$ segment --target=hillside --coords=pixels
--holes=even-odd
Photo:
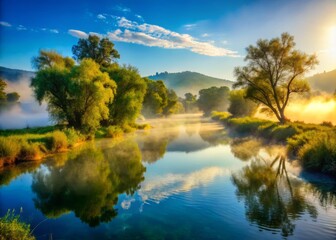
[[[17,82],[24,79],[29,79],[34,76],[35,73],[30,71],[19,70],[17,69],[13,69],[2,67],[0,65],[0,78],[10,82]]]
[[[221,79],[208,76],[196,72],[184,71],[186,72],[175,73],[171,73],[165,72],[153,75],[147,77],[153,80],[163,80],[167,87],[175,90],[176,94],[183,97],[185,93],[190,92],[194,94],[198,94],[198,91],[202,89],[207,88],[214,86],[220,87],[221,86],[227,86],[231,88],[233,82],[228,80]]]
[[[326,92],[330,93],[334,93],[336,89],[336,69],[334,70],[314,75],[308,78],[307,79],[313,90],[317,90]]]

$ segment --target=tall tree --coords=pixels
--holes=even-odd
[[[109,73],[110,78],[116,82],[117,86],[117,92],[113,102],[109,104],[110,114],[109,120],[107,122],[110,124],[118,125],[122,126],[127,125],[132,125],[141,112],[142,104],[146,91],[147,85],[144,79],[139,75],[138,70],[134,67],[130,66],[126,66],[120,67],[114,65],[105,70]]]
[[[228,109],[228,110],[232,115],[236,117],[249,116],[253,115],[256,111],[258,107],[257,103],[251,100],[246,98],[246,92],[243,88],[238,90],[234,90],[230,91],[229,99],[230,101],[230,105]]]
[[[309,84],[301,79],[302,76],[315,66],[318,62],[315,55],[308,55],[299,51],[294,49],[295,45],[294,38],[287,33],[283,33],[280,38],[274,38],[270,40],[260,39],[255,46],[250,45],[247,49],[247,55],[244,60],[248,62],[246,67],[237,67],[234,71],[237,81],[233,86],[246,88],[247,97],[265,106],[267,111],[273,112],[281,124],[287,121],[285,114],[285,110],[292,93],[303,93],[309,91]]]
[[[107,67],[116,59],[120,58],[118,51],[114,49],[114,45],[108,38],[104,38],[100,39],[97,35],[89,35],[88,39],[80,39],[77,44],[72,47],[72,51],[75,59],[79,61],[86,58],[90,58],[92,59],[101,66]]]
[[[34,59],[35,66],[39,66],[36,76],[32,80],[31,85],[37,99],[40,103],[44,100],[47,102],[49,112],[57,121],[66,121],[69,125],[87,132],[91,132],[98,127],[100,120],[108,118],[109,112],[107,105],[113,100],[116,88],[115,82],[110,79],[107,73],[102,73],[98,64],[91,59],[83,59],[79,65],[67,64],[68,58],[65,58],[60,55],[56,56],[54,52],[51,54],[56,57],[57,61],[52,61],[42,64],[38,64],[43,57],[48,54],[44,53]]]
[[[204,112],[204,115],[208,116],[213,111],[226,111],[229,105],[229,93],[230,91],[228,87],[224,86],[222,87],[212,87],[205,89],[200,90],[199,93],[199,98],[197,102],[199,109]]]

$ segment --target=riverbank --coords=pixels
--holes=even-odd
[[[286,145],[287,151],[287,155],[292,158],[297,158],[302,166],[305,170],[324,173],[336,178],[336,127],[332,126],[332,124],[326,122],[320,125],[314,124],[307,124],[299,122],[283,124],[281,124],[267,120],[249,117],[234,118],[230,113],[224,112],[212,112],[212,119],[222,123],[233,133],[246,136],[251,135],[265,139],[269,142],[280,143]]]
[[[139,129],[148,129],[151,127],[147,124],[140,125],[128,126],[122,128],[118,126],[101,127],[96,131],[94,136],[90,135],[85,135],[75,129],[57,125],[53,126],[31,128],[10,130],[0,130],[0,168],[5,166],[27,161],[38,161],[54,154],[67,151],[80,145],[84,142],[96,138],[117,138],[122,137],[125,133],[129,133]]]

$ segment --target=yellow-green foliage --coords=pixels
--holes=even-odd
[[[31,234],[30,229],[30,225],[23,222],[19,219],[20,215],[15,215],[14,210],[12,211],[9,210],[6,215],[0,218],[0,240],[33,240],[36,238]]]
[[[122,129],[125,133],[131,133],[135,131],[136,129],[133,127],[129,125],[124,125],[123,124]]]
[[[336,176],[336,134],[332,132],[324,133],[320,133],[320,134],[316,132],[313,137],[308,140],[298,151],[298,156],[304,167],[305,168],[311,170],[318,171],[330,174],[333,176]]]
[[[142,130],[147,130],[151,129],[151,125],[149,124],[137,124],[136,127],[137,129]]]
[[[213,111],[211,114],[211,118],[215,120],[219,120],[225,122],[231,117],[232,117],[232,114],[228,112],[223,112]]]
[[[246,117],[242,118],[231,118],[227,120],[227,124],[232,127],[239,133],[257,133],[258,128],[261,126],[261,125],[270,123],[270,121],[260,119],[249,117]]]
[[[17,138],[15,137],[0,137],[0,158],[6,158],[4,157],[14,158],[17,156],[20,151],[21,148],[20,143],[19,143]]]
[[[118,126],[109,126],[106,131],[106,137],[113,138],[122,137],[123,135],[123,130]]]
[[[79,132],[81,131],[76,130],[73,128],[68,128],[63,131],[65,134],[67,138],[68,146],[73,146],[77,143],[81,142],[85,140],[85,136],[84,136]]]
[[[29,143],[24,139],[20,141],[20,151],[18,155],[17,156],[18,159],[23,160],[31,160],[40,159],[42,156],[42,154],[38,143],[32,143],[34,142]]]
[[[258,131],[258,135],[267,138],[282,142],[286,141],[286,139],[291,137],[300,132],[302,132],[296,126],[289,124],[287,124],[281,125],[277,123],[269,123],[259,126]]]
[[[65,133],[60,131],[54,131],[51,136],[50,141],[50,149],[53,151],[57,151],[62,149],[66,149],[68,145],[68,141],[67,137]]]

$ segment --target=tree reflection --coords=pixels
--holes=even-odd
[[[137,144],[133,142],[124,142],[109,149],[105,149],[104,151],[92,148],[85,149],[73,158],[66,161],[63,166],[49,166],[47,170],[41,169],[33,174],[33,180],[32,189],[36,196],[34,200],[36,207],[42,211],[42,213],[49,217],[57,217],[67,212],[72,211],[84,222],[92,226],[96,226],[103,222],[107,222],[112,220],[117,215],[117,211],[114,207],[118,200],[118,195],[122,193],[133,194],[138,189],[140,182],[144,180],[144,176],[145,169],[141,162],[141,155]]]
[[[236,158],[238,158],[243,161],[247,161],[257,156],[259,152],[262,147],[262,144],[260,140],[252,138],[234,138],[230,144],[231,151]]]
[[[269,230],[280,229],[283,236],[288,236],[293,234],[295,226],[294,222],[303,214],[307,213],[313,218],[317,218],[317,212],[314,206],[307,202],[300,188],[301,182],[290,180],[286,171],[285,158],[278,155],[270,165],[264,160],[260,158],[253,160],[250,165],[246,166],[239,172],[232,175],[232,182],[237,188],[237,193],[238,199],[245,200],[246,216],[249,221],[257,224],[260,228]],[[277,165],[277,168],[272,168]]]

